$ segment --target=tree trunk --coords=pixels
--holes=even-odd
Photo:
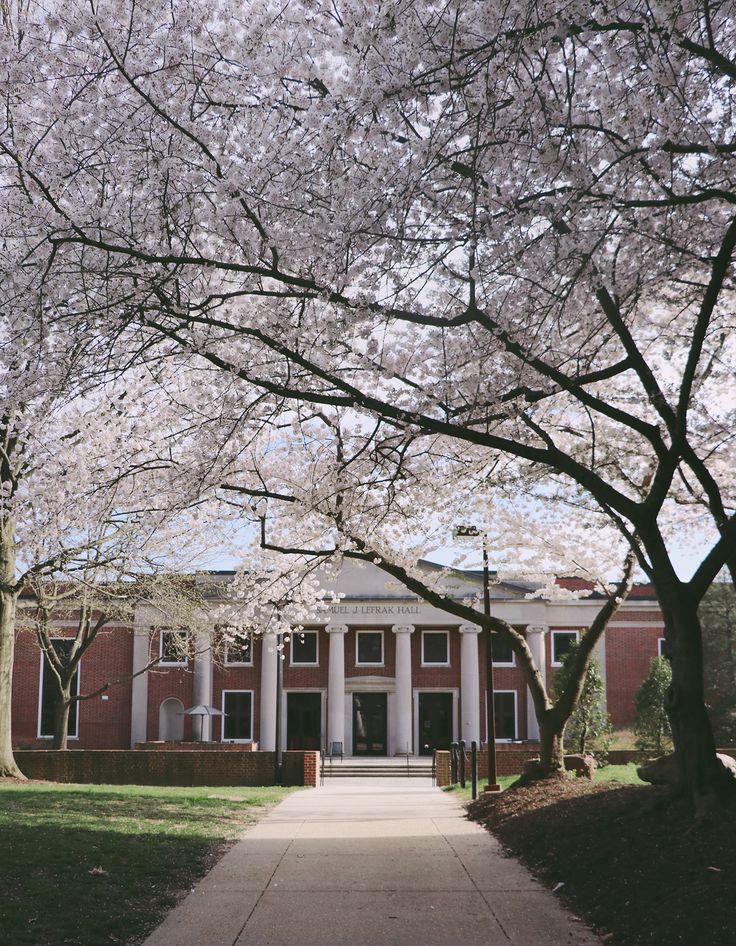
[[[666,697],[666,709],[670,720],[675,753],[679,767],[683,793],[690,799],[697,814],[703,814],[723,801],[733,790],[733,780],[729,779],[716,757],[716,748],[711,724],[705,708],[701,630],[697,612],[697,602],[691,601],[684,586],[657,589],[664,616],[667,638],[671,648],[672,682]]]
[[[64,684],[59,686],[54,706],[54,731],[52,748],[56,750],[66,750],[68,747],[68,728],[71,705],[71,681],[68,681]]]
[[[540,737],[540,752],[539,775],[545,777],[565,772],[564,755],[564,730],[566,721],[560,722],[559,715],[553,711],[548,711],[538,718]]]
[[[15,569],[14,520],[5,517],[0,523],[0,777],[26,778],[15,763],[12,749],[11,713],[12,701],[12,680],[15,634],[15,615],[18,591],[15,585]]]

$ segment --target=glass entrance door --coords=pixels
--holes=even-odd
[[[287,693],[287,750],[305,750],[320,749],[321,743],[321,693]]]
[[[353,754],[357,756],[387,756],[387,693],[353,693]]]
[[[419,751],[421,755],[431,755],[434,749],[449,749],[452,741],[453,729],[453,697],[452,693],[418,693]]]

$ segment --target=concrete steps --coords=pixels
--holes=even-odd
[[[430,779],[432,775],[432,769],[431,760],[424,763],[411,762],[408,766],[405,762],[399,763],[387,762],[383,764],[374,762],[364,763],[352,760],[336,761],[325,761],[324,774],[325,778],[415,778]]]

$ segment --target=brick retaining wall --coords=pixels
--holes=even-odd
[[[275,752],[236,752],[228,749],[203,751],[195,750],[163,751],[137,750],[23,750],[15,752],[15,759],[22,772],[29,778],[69,783],[125,784],[187,786],[219,786],[228,785],[263,786],[275,784]],[[319,753],[314,751],[292,751],[283,753],[283,785],[318,785]]]
[[[496,749],[496,763],[497,775],[515,775],[521,772],[526,761],[538,757],[539,753],[539,743],[524,743],[511,745],[499,744]],[[449,751],[436,751],[436,782],[439,787],[449,785],[451,771]],[[488,767],[488,756],[487,749],[480,749],[478,753],[478,779],[487,779]],[[466,775],[470,780],[470,750],[466,749],[467,756]]]

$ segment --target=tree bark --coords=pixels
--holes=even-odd
[[[733,781],[729,778],[716,758],[716,748],[711,723],[705,707],[701,627],[697,613],[698,603],[682,583],[668,582],[657,588],[665,622],[665,632],[671,649],[672,682],[666,696],[666,709],[670,721],[675,754],[680,772],[682,792],[690,799],[696,814],[704,814],[720,804],[735,791]]]
[[[15,614],[19,590],[16,585],[15,566],[15,522],[10,518],[5,518],[0,521],[0,777],[26,778],[15,763],[12,748],[11,711],[12,705],[12,681],[15,635]]]
[[[71,681],[68,681],[64,684],[59,685],[54,706],[54,730],[52,748],[56,750],[66,750],[68,747],[68,727],[71,704]]]
[[[564,754],[564,730],[567,719],[560,721],[559,714],[550,709],[538,719],[540,738],[540,751],[539,774],[544,777],[556,775],[565,771]]]

